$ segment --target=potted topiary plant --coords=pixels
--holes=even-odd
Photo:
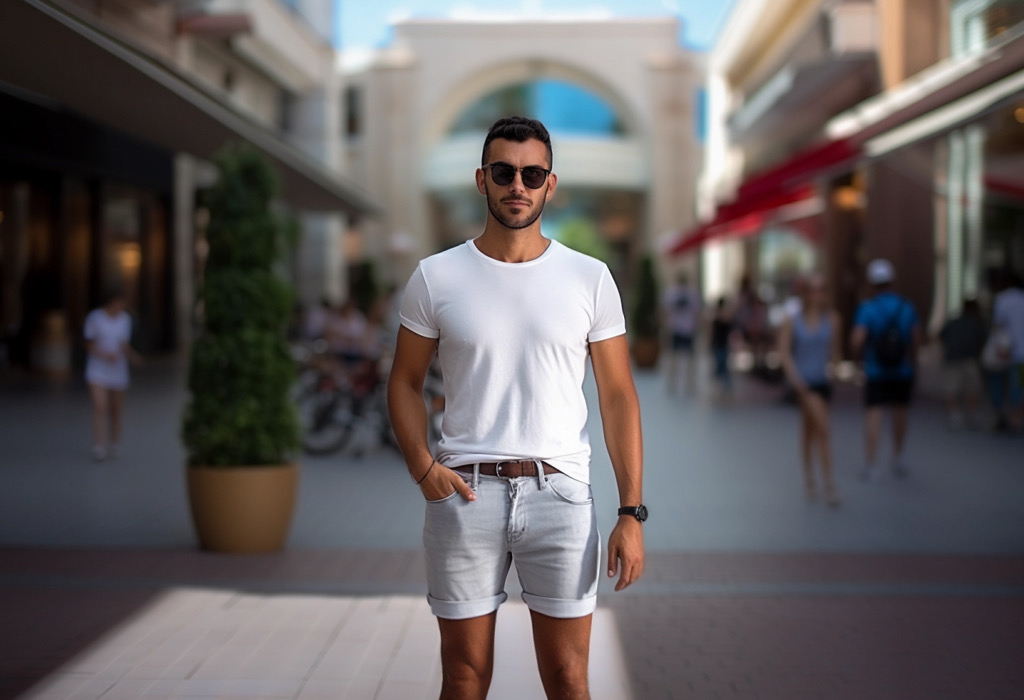
[[[650,369],[656,367],[660,351],[660,317],[658,284],[654,269],[654,261],[650,255],[645,255],[641,259],[635,287],[631,319],[633,335],[631,347],[634,362],[639,369]]]
[[[202,329],[192,347],[188,379],[191,399],[183,414],[182,435],[188,458],[187,475],[190,506],[201,547],[217,551],[264,552],[282,548],[293,512],[298,480],[298,465],[291,460],[299,444],[299,424],[287,394],[295,373],[285,338],[291,303],[291,289],[273,270],[283,251],[287,226],[269,209],[276,187],[276,178],[265,158],[249,146],[228,146],[215,159],[221,177],[205,199],[209,212],[207,235],[209,250],[204,278],[199,294],[203,312]]]

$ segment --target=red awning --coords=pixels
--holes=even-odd
[[[816,188],[811,185],[805,185],[786,192],[781,192],[751,200],[740,200],[732,204],[719,208],[719,212],[714,220],[693,229],[678,240],[668,251],[670,255],[680,255],[691,251],[711,240],[721,240],[727,238],[740,238],[758,233],[768,225],[780,219],[803,218],[799,213],[789,216],[785,215],[786,210],[817,202]]]
[[[817,178],[847,170],[861,154],[860,148],[849,138],[830,142],[801,151],[782,163],[748,177],[738,188],[735,201],[718,206],[714,219],[685,232],[668,249],[668,255],[678,255],[693,251],[709,241],[756,234],[775,219],[783,208],[816,199],[816,188],[810,182]]]

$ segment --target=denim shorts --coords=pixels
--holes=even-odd
[[[510,479],[457,472],[476,492],[476,502],[466,501],[458,492],[438,501],[427,501],[423,538],[426,554],[428,599],[433,615],[446,619],[465,619],[493,613],[507,598],[504,585],[514,558],[524,601],[532,611],[561,619],[587,616],[595,611],[601,549],[591,486],[560,473]]]

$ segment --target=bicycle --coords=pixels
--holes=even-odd
[[[387,406],[386,378],[390,369],[386,361],[363,360],[347,365],[326,351],[326,347],[315,345],[311,348],[298,348],[293,351],[298,367],[298,377],[293,393],[303,431],[302,446],[307,453],[315,455],[331,454],[347,448],[355,437],[369,434],[375,438],[378,444],[398,450],[399,446],[391,426]],[[429,369],[424,386],[424,396],[428,417],[428,440],[432,451],[440,439],[444,408],[443,382],[439,368],[434,362]],[[358,456],[362,453],[361,445],[354,453]]]

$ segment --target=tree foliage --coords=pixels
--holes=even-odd
[[[211,214],[207,231],[209,255],[199,296],[204,312],[203,329],[192,347],[188,383],[192,397],[183,415],[182,434],[190,465],[219,466],[254,466],[283,464],[299,445],[299,426],[287,393],[295,374],[285,335],[292,295],[290,289],[273,271],[289,236],[288,226],[271,211],[270,205],[277,188],[276,178],[265,158],[249,146],[229,146],[216,157],[221,179],[204,200]]]

